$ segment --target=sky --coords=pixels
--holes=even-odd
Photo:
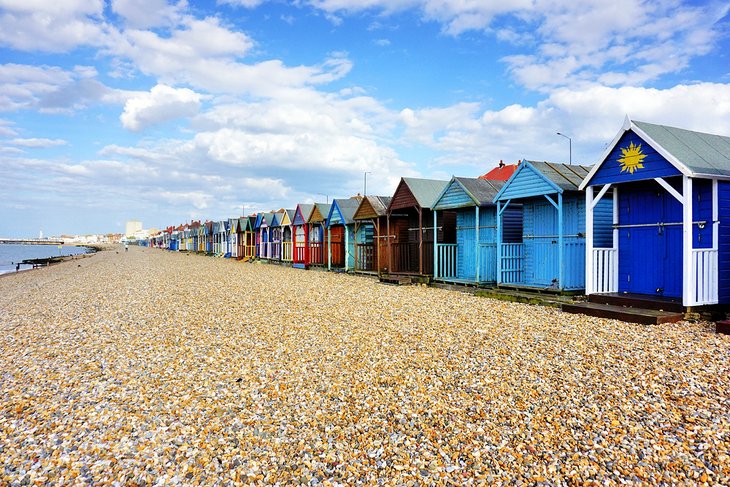
[[[632,119],[730,136],[730,5],[727,1],[635,0],[313,0],[275,1],[253,0],[0,0],[0,237],[123,232],[126,220],[141,220],[145,228],[160,228],[200,219],[215,220],[362,193],[367,179],[367,194],[392,195],[401,176],[443,179],[480,176],[502,161],[513,164],[522,159],[569,162],[584,164],[596,164],[628,114]]]

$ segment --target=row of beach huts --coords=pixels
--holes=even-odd
[[[169,228],[148,240],[147,245],[168,249],[211,254],[247,261],[256,259],[284,263],[303,269],[313,267],[378,275],[384,280],[425,279],[430,281],[505,289],[588,295],[588,302],[563,306],[567,310],[643,322],[675,321],[692,308],[722,309],[730,304],[730,138],[627,119],[596,165],[590,166],[523,160],[514,165],[502,165],[479,178],[455,177],[448,181],[402,177],[393,195],[351,197],[219,221],[193,222]],[[638,310],[636,319],[625,312],[627,307]]]

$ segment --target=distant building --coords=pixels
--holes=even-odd
[[[140,221],[131,220],[126,222],[126,227],[125,236],[130,237],[134,235],[138,232],[142,231],[142,222]]]

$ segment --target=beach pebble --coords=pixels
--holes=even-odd
[[[88,258],[82,268],[70,263],[2,277],[0,290],[0,485],[467,485],[730,484],[730,337],[714,334],[712,324],[684,322],[651,327],[563,313],[552,308],[510,303],[424,286],[386,286],[369,277],[293,269],[276,265],[253,265],[232,260],[130,247],[129,252],[103,251]]]

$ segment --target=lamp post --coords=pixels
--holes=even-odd
[[[368,174],[372,174],[372,172],[366,172],[368,171],[364,172],[364,186],[363,197],[366,196],[367,192],[367,176]]]
[[[327,194],[323,193],[317,193],[315,194],[322,195],[326,196],[326,202],[328,205],[329,201],[329,196]]]
[[[569,140],[569,164],[572,165],[572,141],[571,137],[568,136],[559,132],[557,132],[557,135],[561,136]]]

